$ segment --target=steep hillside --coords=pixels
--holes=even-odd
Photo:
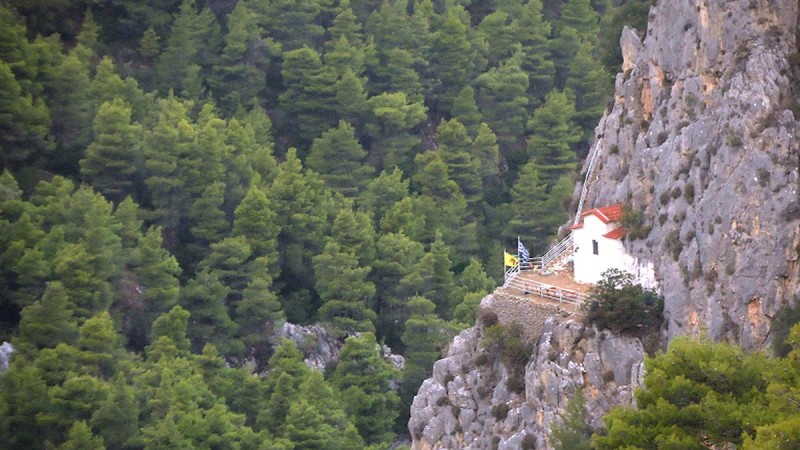
[[[549,433],[578,389],[584,390],[587,421],[594,427],[602,426],[602,417],[611,406],[618,404],[633,405],[633,390],[641,384],[643,347],[638,339],[601,332],[532,302],[527,303],[527,312],[511,298],[495,293],[484,298],[481,303],[481,319],[476,326],[463,332],[452,341],[446,357],[434,363],[433,376],[422,384],[412,406],[409,430],[415,449],[447,448],[486,449],[547,448]],[[506,327],[521,320],[524,327],[537,329],[539,336],[528,350],[530,357],[518,367],[505,361],[495,349],[485,348],[488,324],[486,317],[497,317],[501,326]]]
[[[623,201],[643,217],[637,229],[643,237],[625,244],[636,257],[653,263],[665,302],[666,340],[682,334],[707,334],[714,340],[730,340],[750,349],[765,348],[770,341],[771,320],[800,293],[800,205],[798,201],[798,146],[796,142],[800,61],[797,50],[798,2],[787,0],[677,0],[660,2],[651,10],[647,33],[642,41],[635,30],[624,29],[621,41],[624,58],[623,71],[617,76],[614,100],[598,126],[584,175],[594,154],[594,169],[589,173],[585,209]],[[594,333],[571,321],[557,321],[554,315],[537,341],[525,367],[525,391],[516,396],[504,387],[508,368],[499,363],[484,369],[473,363],[480,349],[484,328],[481,323],[463,333],[452,344],[447,357],[434,365],[434,376],[423,384],[413,406],[409,428],[416,448],[548,448],[546,437],[578,387],[588,392],[586,411],[594,425],[599,425],[599,415],[613,404],[631,404],[631,391],[640,383],[641,343],[602,333]],[[585,186],[576,186],[575,203]],[[604,342],[618,343],[604,351]]]
[[[665,300],[669,336],[706,331],[714,340],[729,339],[748,348],[762,348],[769,341],[771,320],[799,291],[798,253],[800,249],[798,193],[798,149],[796,133],[798,62],[796,42],[798,2],[792,0],[692,1],[661,1],[651,11],[647,35],[642,44],[630,29],[623,32],[624,72],[617,76],[614,104],[596,129],[597,166],[590,176],[587,207],[622,201],[643,212],[643,229],[652,228],[645,238],[628,244],[637,257],[653,261]]]

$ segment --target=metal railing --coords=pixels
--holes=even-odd
[[[582,188],[574,222],[574,224],[579,224],[585,199],[588,192],[588,188],[591,175],[596,164],[597,156],[602,145],[603,137],[600,137],[592,149],[589,158],[589,163]]]
[[[512,289],[519,291],[523,295],[535,295],[547,299],[580,307],[584,302],[590,298],[588,294],[543,283],[536,281],[514,277],[506,282],[504,286],[507,290]]]
[[[544,271],[549,264],[557,259],[561,256],[567,251],[572,248],[573,244],[573,236],[571,232],[569,235],[560,242],[541,257],[541,267]]]

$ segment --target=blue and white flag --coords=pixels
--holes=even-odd
[[[518,253],[519,259],[523,262],[527,262],[529,259],[529,252],[524,245],[523,245],[518,236]]]

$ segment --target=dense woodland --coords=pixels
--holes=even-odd
[[[473,323],[478,300],[495,286],[502,269],[502,248],[515,246],[517,235],[534,252],[541,252],[567,217],[572,189],[595,125],[608,103],[619,62],[617,39],[623,23],[644,30],[650,1],[572,0],[434,0],[207,0],[0,0],[0,335],[17,349],[10,369],[0,379],[0,448],[232,448],[385,448],[404,428],[412,396],[452,333]],[[339,364],[322,374],[302,363],[303,348],[272,338],[284,322],[325,324],[344,344]],[[379,342],[406,357],[402,374],[379,356]]]

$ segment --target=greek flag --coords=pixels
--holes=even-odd
[[[528,262],[529,258],[529,252],[525,246],[523,245],[518,236],[518,253],[519,259],[523,262]]]

